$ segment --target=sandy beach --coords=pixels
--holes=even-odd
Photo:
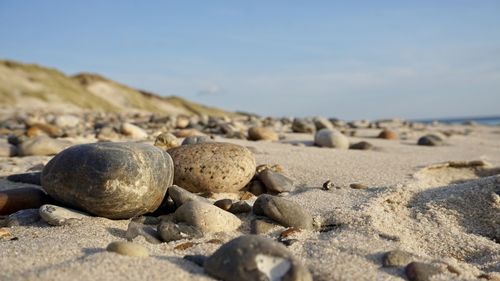
[[[313,216],[320,230],[301,230],[290,234],[295,242],[286,248],[310,270],[314,280],[408,280],[403,267],[383,267],[383,258],[388,251],[399,249],[411,254],[412,260],[436,265],[443,270],[428,280],[500,280],[500,262],[500,169],[500,131],[499,127],[452,125],[438,125],[419,130],[400,129],[398,140],[377,139],[380,129],[357,129],[355,137],[349,137],[349,142],[369,141],[375,148],[371,150],[345,150],[313,146],[313,134],[284,133],[279,141],[249,141],[216,136],[215,141],[233,143],[250,148],[258,164],[281,164],[284,168],[284,174],[294,180],[295,190],[281,196],[298,204]],[[201,267],[182,258],[186,255],[210,255],[223,244],[238,236],[250,233],[250,221],[256,216],[251,213],[237,214],[243,223],[236,231],[205,234],[203,238],[193,239],[187,247],[178,246],[187,243],[187,239],[153,245],[140,236],[133,240],[148,249],[150,254],[147,258],[127,257],[105,251],[110,242],[124,240],[129,220],[113,220],[97,217],[90,217],[62,226],[50,226],[42,220],[27,226],[14,226],[2,228],[10,234],[0,240],[0,280],[213,280]],[[50,160],[52,156],[27,156],[23,157],[4,157],[0,159],[0,176],[5,176],[39,169]],[[446,131],[467,132],[467,134],[451,134],[444,146],[432,147],[416,145],[417,139],[428,132]],[[224,198],[237,199],[242,193],[220,193],[208,197],[212,202]],[[0,190],[36,185],[15,183],[1,179]],[[275,239],[287,228],[277,225],[265,236]],[[322,184],[330,179],[336,187],[323,191]],[[92,142],[96,139],[72,138],[73,143]],[[353,183],[365,184],[367,189],[354,189],[349,187]],[[257,196],[246,200],[251,205]]]

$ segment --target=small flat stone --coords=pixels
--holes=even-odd
[[[252,211],[252,206],[250,206],[247,202],[243,201],[239,201],[234,203],[233,203],[229,209],[227,210],[231,213],[235,214],[244,213],[248,213]]]
[[[149,253],[147,249],[141,245],[131,242],[121,241],[117,241],[109,244],[106,249],[109,252],[113,252],[121,255],[133,257],[148,257]]]
[[[261,182],[265,185],[267,191],[271,193],[292,192],[295,188],[291,179],[282,174],[274,172],[270,169],[266,169],[260,173],[258,177]]]
[[[21,210],[9,215],[6,221],[7,226],[11,227],[14,226],[28,226],[33,224],[39,221],[40,219],[39,210],[37,209],[23,209],[25,210]]]
[[[6,179],[12,182],[28,183],[29,184],[41,185],[41,172],[32,172],[28,173],[24,173],[8,175]]]
[[[402,250],[393,250],[386,253],[383,258],[383,263],[384,267],[396,267],[405,266],[412,262],[414,258],[413,254],[410,253]]]
[[[193,226],[182,223],[176,223],[169,221],[163,221],[158,227],[158,231],[163,241],[167,242],[179,240],[184,239],[192,239],[199,238],[203,237],[203,233],[197,228]]]
[[[232,200],[230,199],[222,199],[215,202],[214,201],[214,205],[226,211],[227,211],[231,208],[232,202]]]
[[[301,207],[301,206],[294,202],[286,199],[270,195],[263,194],[256,200],[253,206],[253,212],[257,215],[262,215],[272,219],[273,220],[284,226],[310,230],[313,228],[313,221],[312,216]]]
[[[435,265],[421,262],[412,262],[406,266],[405,271],[405,272],[407,276],[410,281],[430,281],[432,277],[432,276],[437,275],[444,272],[444,271]]]
[[[17,211],[25,209],[38,208],[43,205],[51,201],[51,200],[43,190],[37,188],[29,187],[25,187],[23,188],[19,188],[7,190],[0,191],[0,215],[8,215]]]
[[[312,281],[312,276],[308,269],[297,259],[282,245],[268,238],[256,235],[245,235],[232,240],[220,247],[216,252],[206,259],[204,266],[205,271],[212,277],[225,281],[232,281],[236,280],[241,281],[268,280],[275,281],[283,280],[292,281]]]
[[[209,203],[211,202],[207,199],[198,195],[192,193],[176,185],[173,185],[169,187],[167,192],[170,197],[174,202],[174,203],[177,208],[181,206],[183,204],[189,201],[197,201]]]
[[[66,225],[71,223],[72,221],[84,219],[89,217],[89,215],[85,213],[79,211],[58,206],[54,205],[47,204],[40,207],[39,212],[40,217],[46,222],[51,225],[56,226]]]
[[[325,190],[330,190],[335,187],[335,185],[331,180],[327,180],[324,184],[323,182],[322,189]]]
[[[373,149],[373,145],[371,143],[364,141],[360,141],[362,142],[355,143],[351,145],[350,145],[349,149],[360,150],[369,150]]]
[[[238,217],[211,204],[197,201],[188,201],[177,209],[174,214],[174,219],[178,222],[183,222],[196,227],[203,232],[228,232],[236,230],[241,225],[241,221]]]
[[[363,184],[357,183],[352,183],[354,184],[350,184],[350,187],[353,189],[367,189],[368,187],[368,186]]]

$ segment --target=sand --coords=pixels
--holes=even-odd
[[[415,260],[441,263],[454,271],[434,276],[432,280],[476,280],[480,274],[500,272],[500,243],[493,238],[500,238],[500,196],[494,193],[500,189],[500,171],[494,168],[500,166],[500,128],[481,126],[445,126],[444,129],[471,133],[466,135],[456,134],[446,139],[448,145],[440,147],[425,147],[416,145],[417,138],[428,131],[408,131],[404,139],[392,141],[374,138],[380,130],[358,130],[357,137],[349,137],[350,142],[369,141],[377,148],[371,151],[341,150],[309,146],[314,136],[305,134],[288,134],[279,142],[255,142],[220,138],[216,139],[248,146],[254,153],[258,164],[280,164],[285,167],[286,173],[296,181],[297,189],[285,197],[296,202],[311,213],[319,224],[331,226],[328,232],[302,231],[291,236],[300,241],[287,247],[310,268],[315,280],[406,280],[403,268],[382,268],[382,255],[389,250],[400,249],[414,253]],[[238,215],[245,222],[240,230],[230,233],[212,234],[193,241],[199,243],[185,250],[174,249],[177,245],[187,242],[182,240],[158,245],[150,244],[141,237],[134,240],[148,248],[151,254],[149,258],[133,258],[106,252],[105,248],[111,241],[124,240],[128,220],[111,220],[103,218],[89,218],[68,226],[54,227],[41,222],[31,226],[10,227],[9,231],[18,239],[14,241],[0,240],[0,280],[214,280],[203,272],[202,268],[181,258],[188,254],[211,254],[220,244],[206,242],[212,239],[218,239],[224,242],[248,232],[251,214]],[[26,171],[31,167],[49,161],[49,157],[0,158],[0,176]],[[489,163],[482,166],[455,167],[448,164],[434,165],[449,161],[468,161],[481,160]],[[321,190],[321,185],[329,179],[342,188],[328,191]],[[27,186],[0,180],[0,189]],[[365,190],[349,189],[350,183],[363,183],[370,187]],[[275,238],[285,228],[277,227],[268,236]],[[293,143],[302,143],[307,146],[298,146]]]

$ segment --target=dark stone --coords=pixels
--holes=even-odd
[[[294,190],[293,181],[289,178],[282,174],[274,172],[270,169],[266,169],[258,174],[259,180],[265,185],[267,192],[273,193],[290,192]]]
[[[215,202],[214,201],[214,205],[226,211],[227,211],[231,208],[232,202],[232,200],[230,199],[222,199]]]
[[[199,238],[203,237],[203,233],[197,228],[193,226],[187,224],[181,223],[176,223],[169,221],[163,221],[158,227],[158,231],[163,241],[167,242],[179,240],[184,239],[190,239]]]
[[[64,150],[47,163],[42,172],[42,186],[47,193],[57,200],[74,207],[82,209],[92,214],[113,219],[125,219],[155,211],[161,204],[165,195],[167,187],[171,185],[173,180],[173,161],[167,153],[156,147],[142,143],[119,143],[106,142],[100,143],[77,145]]]
[[[435,135],[430,134],[428,135],[423,136],[418,140],[417,144],[419,145],[426,146],[440,146],[444,145],[444,141],[439,137]]]
[[[350,145],[349,149],[362,150],[369,150],[373,149],[373,145],[371,143],[364,141],[363,141]]]
[[[311,230],[313,227],[313,220],[311,215],[304,210],[301,206],[294,202],[286,199],[270,195],[265,194],[258,197],[253,206],[253,214],[265,216],[272,219],[280,224],[284,226]]]
[[[244,213],[248,213],[252,211],[252,206],[250,206],[247,202],[243,201],[239,201],[234,203],[233,203],[229,209],[227,210],[230,212],[234,214]]]
[[[12,182],[28,183],[29,184],[41,185],[41,172],[32,172],[28,173],[24,173],[8,175],[6,179]]]
[[[207,256],[201,255],[187,255],[182,258],[184,259],[194,263],[199,266],[202,267],[203,267],[206,260],[207,260]]]
[[[25,187],[23,188],[19,188],[7,190],[0,191],[0,215],[8,215],[17,211],[25,209],[39,208],[41,206],[47,203],[51,202],[51,198],[42,190],[37,188],[29,187]]]

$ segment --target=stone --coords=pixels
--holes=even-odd
[[[169,221],[163,221],[158,227],[158,231],[161,237],[164,242],[169,242],[184,239],[192,239],[199,238],[203,237],[203,233],[199,229],[194,226],[189,225],[184,223],[176,223]]]
[[[373,149],[373,145],[371,143],[364,141],[363,141],[350,145],[349,149],[360,150],[369,150]]]
[[[89,215],[85,213],[75,210],[54,205],[47,204],[40,207],[39,212],[40,217],[46,222],[51,225],[56,226],[67,225],[74,221],[83,219],[89,217]]]
[[[296,118],[293,120],[292,127],[292,131],[296,133],[305,133],[314,134],[316,131],[316,127],[314,123],[300,118]]]
[[[44,136],[41,136],[29,139],[20,144],[18,148],[18,152],[20,156],[26,156],[37,155],[39,156],[54,155],[60,152],[70,146],[72,144],[68,141],[60,140]]]
[[[186,255],[182,258],[184,259],[194,263],[199,266],[202,267],[203,267],[205,262],[207,258],[207,256],[201,255]]]
[[[251,228],[250,230],[251,234],[266,234],[271,231],[271,230],[277,226],[273,221],[266,219],[255,219],[251,221]]]
[[[99,129],[96,134],[96,138],[101,141],[110,141],[115,140],[120,138],[120,136],[117,132],[113,127],[106,126]]]
[[[120,241],[116,241],[109,244],[106,249],[109,252],[113,252],[121,255],[133,257],[148,257],[149,253],[147,249],[141,245],[132,242]]]
[[[186,138],[192,136],[206,136],[206,135],[198,130],[194,129],[183,129],[174,133],[175,136],[179,138]]]
[[[273,220],[286,227],[294,227],[302,229],[311,230],[313,227],[313,217],[301,207],[301,206],[294,202],[283,198],[265,194],[263,194],[257,198],[253,206],[253,214],[265,216]]]
[[[47,163],[42,172],[42,187],[53,198],[70,206],[84,210],[95,215],[112,219],[126,219],[155,211],[162,203],[168,186],[172,185],[173,177],[173,163],[171,157],[165,152],[151,145],[142,143],[121,143],[104,142],[100,143],[84,144],[71,147],[58,154]]]
[[[414,256],[410,253],[402,250],[393,250],[386,253],[383,258],[383,263],[384,267],[395,267],[406,266],[414,260]]]
[[[258,196],[264,193],[266,193],[265,185],[260,181],[258,180],[254,180],[249,183],[249,192],[250,192],[256,196]]]
[[[46,203],[50,202],[50,199],[44,191],[40,189],[31,187],[22,187],[24,188],[19,188],[0,191],[0,215],[8,215],[16,212],[20,210],[27,209],[38,208]]]
[[[264,171],[264,170],[269,169],[274,172],[283,174],[285,172],[285,168],[282,165],[278,164],[270,165],[272,164],[261,164],[256,167],[256,173],[257,175]]]
[[[177,209],[174,214],[174,220],[177,222],[184,222],[200,229],[203,233],[212,232],[228,232],[236,230],[242,223],[240,219],[234,215],[211,204],[197,201],[188,201]]]
[[[33,224],[39,221],[40,219],[39,210],[37,209],[23,209],[25,210],[21,210],[9,215],[7,219],[6,218],[6,223],[8,227],[17,226],[28,226]]]
[[[16,156],[17,154],[17,148],[13,145],[5,141],[1,141],[0,139],[0,157],[9,157]]]
[[[254,197],[256,197],[251,193],[246,191],[240,196],[240,200],[243,200],[244,201],[252,199]]]
[[[273,130],[269,128],[263,127],[252,127],[248,129],[248,139],[254,141],[264,140],[269,141],[278,141],[279,139],[279,135]]]
[[[148,242],[154,244],[160,244],[161,242],[161,238],[159,234],[156,230],[155,228],[150,225],[145,225],[141,223],[134,218],[129,224],[125,235],[127,241],[133,241],[136,237],[140,236],[145,238],[144,239]]]
[[[31,172],[27,173],[24,173],[8,175],[6,179],[12,182],[26,183],[30,184],[41,185],[41,172]]]
[[[225,143],[199,143],[201,144],[185,145],[171,149],[168,151],[172,157],[175,169],[174,176],[174,183],[192,192],[236,192],[245,187],[252,178],[255,170],[255,159],[252,153],[244,147],[235,144]]]
[[[29,126],[28,130],[26,131],[26,135],[31,138],[34,137],[44,136],[48,136],[52,138],[56,138],[62,136],[62,131],[57,127],[49,124],[41,123],[33,123],[33,124]]]
[[[190,120],[188,116],[179,115],[176,119],[176,128],[182,129],[187,128],[190,124]]]
[[[77,126],[80,122],[80,118],[77,117],[73,115],[59,115],[54,119],[54,123],[57,127],[64,128],[73,128]]]
[[[347,137],[340,132],[336,130],[324,129],[322,129],[315,134],[314,142],[317,146],[341,149],[348,149],[349,147],[349,141]]]
[[[202,143],[206,143],[213,142],[213,141],[209,136],[203,135],[201,136],[189,136],[184,139],[181,145],[185,145]]]
[[[192,193],[178,186],[174,185],[169,187],[167,192],[170,197],[174,202],[174,203],[177,208],[184,204],[185,203],[192,200],[195,201],[210,203],[210,201],[209,200],[205,198]]]
[[[405,272],[407,276],[410,281],[430,281],[432,277],[432,276],[437,275],[444,272],[444,271],[435,265],[421,262],[412,262],[406,266],[405,271]]]
[[[313,119],[317,131],[321,130],[322,129],[328,129],[333,130],[334,128],[333,124],[326,118],[322,117],[315,117],[314,120]]]
[[[133,124],[126,122],[122,123],[122,124],[120,128],[120,132],[124,135],[134,139],[145,139],[149,136],[148,135],[143,129]]]
[[[327,191],[330,190],[335,187],[335,185],[331,180],[327,180],[324,184],[323,182],[322,189]]]
[[[214,278],[226,281],[230,281],[237,280],[242,281],[265,280],[280,281],[278,280],[297,281],[313,281],[312,276],[308,269],[297,259],[282,245],[268,238],[256,235],[245,235],[232,240],[222,246],[209,257],[206,260],[204,264],[204,271]]]
[[[231,208],[232,202],[232,200],[230,199],[222,199],[215,202],[214,201],[214,205],[226,211],[227,211]]]
[[[169,133],[161,133],[161,134],[157,136],[155,141],[154,146],[158,147],[161,149],[167,151],[165,150],[179,146],[179,142],[177,138],[173,134]]]
[[[350,187],[353,189],[367,189],[368,187],[368,186],[363,184],[357,183],[352,183],[354,184],[350,184]]]
[[[378,138],[389,140],[397,140],[399,138],[397,133],[393,131],[386,129],[385,129],[379,133]]]
[[[250,206],[247,202],[243,201],[239,201],[234,203],[233,203],[229,209],[227,210],[231,213],[236,214],[244,213],[248,213],[252,211],[252,206]]]
[[[291,179],[282,174],[274,172],[270,169],[266,169],[259,174],[258,178],[264,185],[267,191],[268,192],[273,193],[292,192],[295,188]]]
[[[444,145],[444,143],[443,139],[436,135],[432,134],[428,134],[419,138],[417,142],[418,145],[427,146],[440,146]]]

